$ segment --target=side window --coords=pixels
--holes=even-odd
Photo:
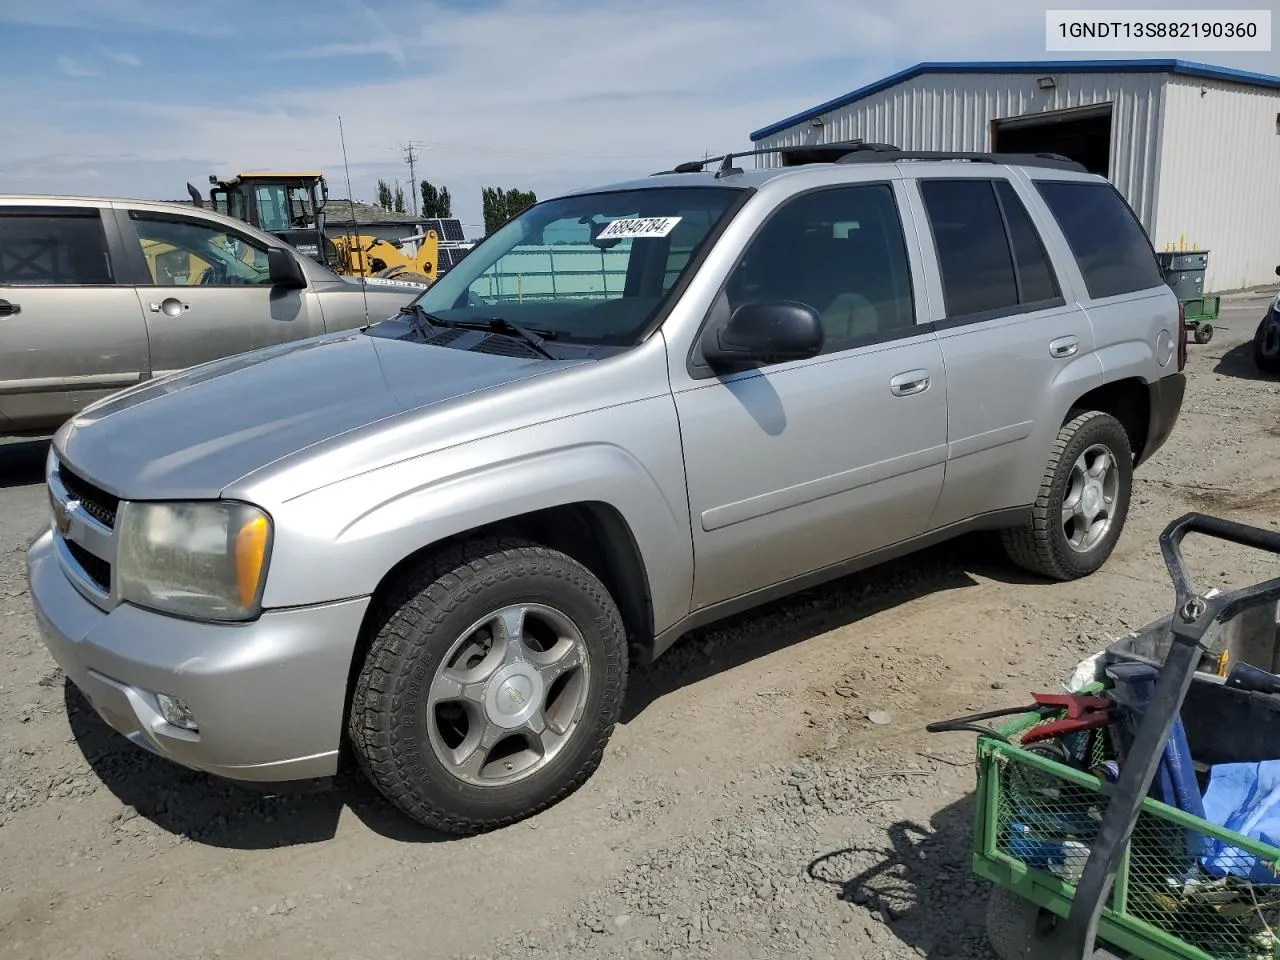
[[[1019,301],[1014,266],[1000,210],[991,181],[974,179],[958,180],[923,180],[919,183],[936,245],[947,317],[952,318],[1017,307]]]
[[[1143,228],[1115,188],[1111,184],[1068,181],[1037,181],[1036,185],[1060,225],[1082,273],[1090,298],[1097,299],[1155,288],[1164,282],[1153,249]]]
[[[45,286],[112,285],[114,278],[100,213],[95,209],[68,208],[64,211],[6,211],[0,207],[0,285]]]
[[[284,187],[280,185],[260,185],[254,190],[259,216],[259,228],[268,232],[280,232],[290,229],[290,216]]]
[[[131,211],[131,216],[153,284],[160,286],[270,286],[269,267],[266,248],[212,225],[189,219]]]
[[[915,317],[909,261],[895,194],[888,184],[869,184],[820,190],[793,199],[777,212],[755,237],[729,277],[724,294],[730,311],[748,302],[788,300],[806,303],[819,314],[824,328],[827,354],[915,328]]]
[[[1021,199],[1008,181],[997,180],[996,189],[1007,224],[1014,254],[1021,303],[1027,304],[1053,300],[1060,297],[1060,289],[1041,239]]]

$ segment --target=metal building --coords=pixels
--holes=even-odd
[[[751,133],[756,148],[862,139],[917,150],[1055,152],[1074,158],[1112,181],[1139,215],[1157,250],[1185,248],[1209,251],[1205,292],[1221,292],[1275,283],[1280,256],[1280,78],[1175,59],[1089,61],[923,63]],[[756,157],[759,166],[777,165],[778,157]]]

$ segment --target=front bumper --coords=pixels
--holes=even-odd
[[[44,532],[27,550],[28,579],[36,617],[51,655],[109,725],[136,744],[184,766],[240,781],[274,782],[332,776],[336,771],[351,657],[369,598],[265,613],[256,621],[242,624],[208,624],[161,615],[124,604],[107,613],[86,600],[67,579],[60,566],[51,531]],[[160,711],[156,693],[180,698],[189,706],[199,728],[196,732],[170,724]]]

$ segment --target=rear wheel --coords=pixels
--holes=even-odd
[[[446,551],[418,569],[384,605],[353,696],[348,732],[356,755],[369,778],[400,809],[419,822],[448,833],[471,834],[513,823],[559,802],[583,784],[597,766],[621,710],[627,667],[625,632],[618,610],[603,585],[591,572],[564,554],[525,541],[487,540]]]
[[[1070,580],[1089,575],[1101,567],[1109,557],[1123,529],[1131,497],[1132,481],[1132,453],[1127,433],[1116,418],[1097,410],[1078,414],[1061,428],[1046,467],[1031,517],[1024,526],[1003,532],[1005,550],[1015,563],[1032,572],[1058,580]]]
[[[1214,330],[1213,326],[1207,322],[1202,322],[1197,324],[1194,332],[1194,339],[1197,344],[1206,344],[1210,342],[1213,336]]]

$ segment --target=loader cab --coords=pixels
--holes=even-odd
[[[285,241],[310,258],[331,266],[336,252],[326,240],[324,229],[324,207],[328,199],[327,186],[322,174],[314,172],[290,173],[244,173],[224,182],[211,175],[210,203],[218,211],[244,221]]]

